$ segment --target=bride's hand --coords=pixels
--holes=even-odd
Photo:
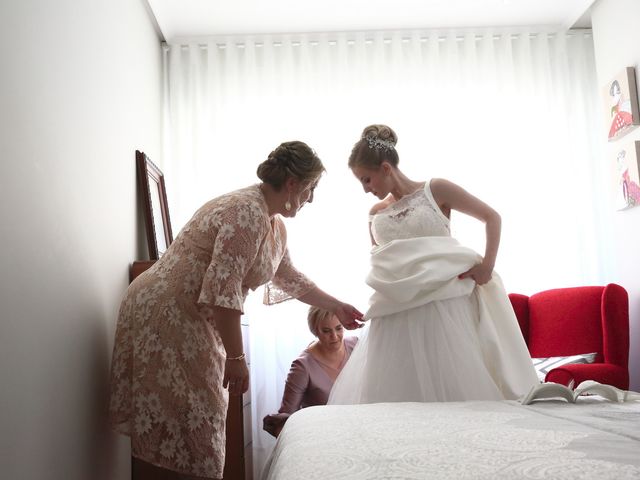
[[[475,281],[477,285],[483,285],[487,283],[491,280],[492,276],[493,267],[480,262],[467,271],[459,275],[458,278],[462,279],[470,277]]]
[[[343,326],[348,330],[352,330],[363,327],[364,325],[362,318],[363,318],[363,314],[353,306],[345,303],[341,303],[336,309],[334,313],[338,318]]]

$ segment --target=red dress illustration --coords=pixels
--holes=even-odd
[[[611,116],[613,116],[608,136],[609,141],[615,137],[626,127],[633,124],[633,118],[630,106],[630,101],[623,98],[619,84],[617,80],[614,80],[611,85],[609,93],[612,98]]]
[[[623,190],[624,196],[628,206],[634,206],[640,204],[640,185],[632,180],[629,175],[629,171],[628,169],[623,172],[622,178],[623,186]]]

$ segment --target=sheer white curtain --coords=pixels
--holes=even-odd
[[[365,196],[345,165],[351,148],[366,124],[385,123],[396,129],[402,170],[415,180],[445,176],[494,206],[503,216],[503,235],[497,267],[509,291],[525,293],[556,287],[600,283],[608,245],[602,212],[607,210],[606,167],[601,160],[602,134],[590,32],[555,33],[520,30],[461,32],[450,31],[357,33],[200,39],[168,45],[165,54],[166,159],[164,164],[175,230],[179,229],[199,205],[213,196],[256,182],[255,168],[280,142],[299,138],[314,147],[329,171],[318,187],[314,203],[305,207],[296,219],[286,220],[293,263],[329,292],[366,310],[369,289],[363,284],[368,267],[367,211],[375,198]],[[306,328],[306,306],[296,301],[270,307],[260,305],[260,294],[253,293],[245,311],[251,323],[251,338],[254,463],[258,473],[274,442],[261,429],[263,415],[277,410],[290,362],[312,338]],[[454,213],[453,232],[462,242],[483,252],[483,225]]]

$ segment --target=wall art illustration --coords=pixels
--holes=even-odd
[[[608,140],[613,141],[625,135],[630,131],[640,125],[640,114],[638,104],[638,96],[635,71],[633,67],[628,67],[623,70],[604,87],[603,95],[605,102],[605,109],[606,119],[605,123],[608,133]]]
[[[613,171],[615,199],[615,206],[617,210],[625,210],[640,205],[640,141],[633,141],[619,149],[615,149],[614,167]]]

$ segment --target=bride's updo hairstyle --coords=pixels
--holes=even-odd
[[[398,167],[399,158],[395,148],[398,138],[395,132],[388,126],[379,124],[375,124],[366,127],[363,131],[360,139],[353,147],[348,163],[349,169],[357,166],[372,169],[378,169],[385,160],[394,167]]]
[[[268,158],[259,165],[257,169],[257,175],[259,179],[273,187],[276,191],[280,191],[286,180],[292,177],[305,184],[315,183],[326,169],[317,155],[306,143],[299,141],[290,141],[281,144],[269,154]]]

